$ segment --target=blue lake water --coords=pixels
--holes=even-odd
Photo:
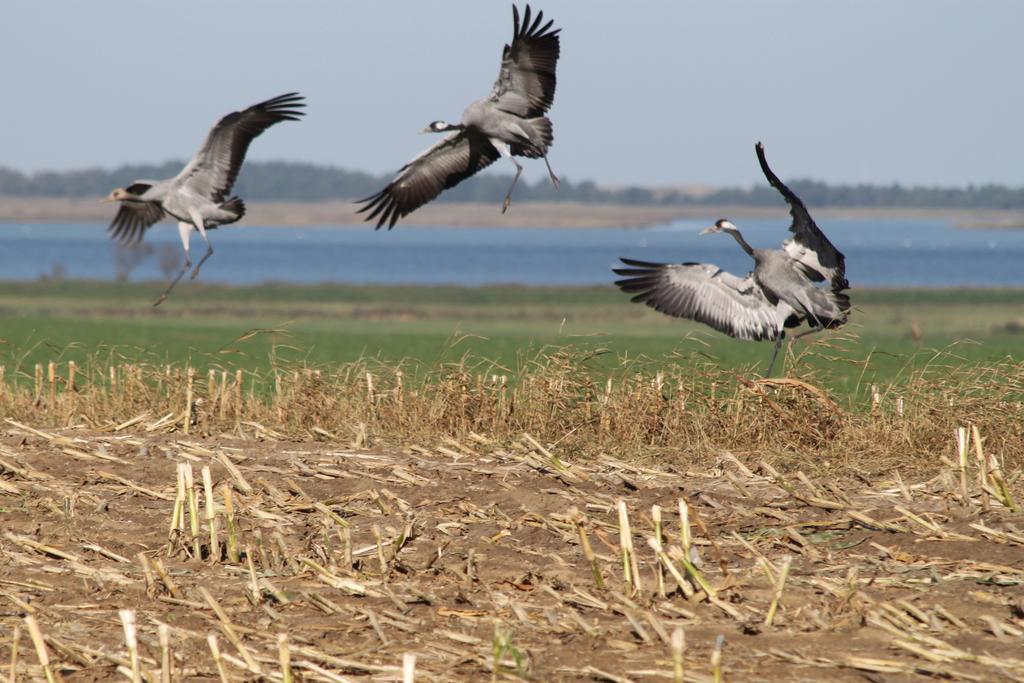
[[[738,274],[746,274],[753,264],[728,235],[697,236],[709,222],[686,220],[648,229],[560,229],[430,228],[401,225],[390,232],[361,227],[349,228],[230,227],[210,232],[216,252],[203,268],[202,281],[249,285],[269,281],[301,283],[329,282],[370,283],[578,285],[609,283],[619,255],[653,261],[693,261],[713,263]],[[853,286],[1024,286],[1024,231],[996,230],[962,230],[935,220],[830,220],[822,223],[830,238],[846,255],[848,278]],[[105,234],[106,224],[28,225],[0,225],[0,280],[33,280],[59,269],[68,278],[112,280],[115,273],[115,248]],[[788,235],[789,220],[736,220],[748,241],[756,247],[778,247]],[[155,246],[168,245],[180,249],[175,225],[160,225],[151,230],[147,240]],[[154,255],[131,271],[131,280],[164,279]],[[200,256],[203,243],[193,234],[193,251]]]

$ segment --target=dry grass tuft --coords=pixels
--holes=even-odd
[[[625,359],[612,364],[569,347],[546,350],[510,369],[473,356],[438,366],[368,360],[336,366],[314,368],[277,364],[267,373],[248,373],[228,367],[198,368],[173,365],[96,362],[80,365],[57,363],[0,371],[0,411],[15,421],[47,427],[82,427],[111,432],[258,435],[299,440],[314,439],[360,447],[462,441],[480,435],[508,445],[527,432],[571,457],[594,458],[607,453],[630,459],[687,466],[711,463],[724,449],[750,464],[766,458],[784,469],[861,473],[931,471],[939,466],[939,456],[952,457],[949,436],[958,426],[973,425],[986,435],[988,449],[1005,458],[1008,468],[1019,466],[1024,453],[1024,363],[967,364],[941,353],[925,368],[909,372],[893,385],[860,387],[841,399],[822,389],[830,380],[797,364],[793,376],[783,379],[754,379],[689,359],[675,364]]]

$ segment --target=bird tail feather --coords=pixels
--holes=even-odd
[[[542,116],[530,120],[531,124],[537,132],[541,139],[545,150],[552,145],[554,140],[553,131],[553,125],[550,119]]]
[[[832,298],[836,303],[841,311],[845,312],[849,310],[850,306],[850,299],[848,295],[842,292],[834,291],[830,293]]]
[[[236,196],[230,198],[221,204],[221,209],[235,214],[235,218],[229,222],[234,222],[240,220],[245,215],[246,209],[245,205],[242,199]]]
[[[538,158],[546,156],[548,149],[553,143],[553,123],[546,117],[542,116],[527,120],[531,139],[528,144],[519,144],[513,145],[511,150],[514,155],[530,158]]]
[[[835,292],[827,290],[818,290],[822,291],[829,303],[832,310],[828,312],[822,311],[816,316],[819,324],[826,329],[833,329],[843,326],[848,320],[848,312],[850,308],[850,301],[849,296],[841,292]]]

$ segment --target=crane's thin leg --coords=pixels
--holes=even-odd
[[[790,341],[792,342],[797,340],[805,336],[817,333],[822,331],[826,328],[820,325],[805,331],[793,336]]]
[[[770,362],[765,375],[766,378],[771,377],[772,373],[782,342],[784,334],[780,332],[776,340]]]
[[[193,228],[191,224],[183,222],[179,222],[179,235],[184,249],[185,259],[183,267],[167,288],[158,298],[153,304],[154,307],[159,306],[169,295],[191,265],[189,254],[189,240],[191,232]]]
[[[501,156],[509,159],[516,166],[516,172],[512,182],[504,199],[501,213],[505,213],[511,204],[512,193],[524,168],[513,158],[509,144],[497,138],[490,138],[491,143]]]
[[[502,213],[505,213],[511,204],[512,193],[523,170],[523,167],[513,158],[509,156],[510,161],[516,166],[516,173],[504,199],[502,209]]]
[[[158,306],[165,300],[166,300],[173,289],[180,280],[186,271],[191,265],[190,261],[186,259],[184,266],[168,287],[158,298],[153,304],[154,307]]]
[[[560,189],[560,181],[553,171],[546,155],[543,158],[549,172],[549,175],[555,189],[558,190]]]
[[[206,231],[204,223],[201,216],[197,212],[193,212],[192,216],[197,230],[205,243],[207,248],[206,252],[192,271],[190,279],[194,280],[198,275],[202,266],[213,253],[213,249],[209,241]]]
[[[802,332],[791,337],[789,343],[790,346],[799,339],[808,335],[814,334],[822,331],[827,328],[823,326],[819,325],[809,330]],[[771,371],[771,365],[769,368],[769,376]],[[776,352],[779,350],[776,348]],[[774,360],[774,354],[773,356],[773,362]]]

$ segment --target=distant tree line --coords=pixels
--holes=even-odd
[[[807,204],[815,206],[998,209],[1024,209],[1024,189],[991,184],[961,188],[906,186],[896,183],[888,185],[833,185],[811,180],[793,180],[789,185]],[[392,179],[391,175],[382,176],[307,163],[281,162],[251,162],[244,167],[235,188],[236,193],[251,200],[292,201],[349,200],[372,195]],[[555,191],[547,179],[543,178],[534,182],[522,181],[515,192],[518,200],[576,201],[647,205],[722,205],[779,206],[779,195],[766,184],[750,188],[724,188],[698,195],[689,192],[639,187],[603,188],[590,181],[573,182],[563,178],[561,191]],[[0,167],[0,196],[77,198],[104,196],[115,187],[124,186],[136,179],[171,177],[182,168],[183,162],[173,161],[158,165],[125,165],[112,170],[92,169],[27,174]],[[511,176],[483,174],[443,194],[439,200],[458,202],[497,202],[505,195]]]

